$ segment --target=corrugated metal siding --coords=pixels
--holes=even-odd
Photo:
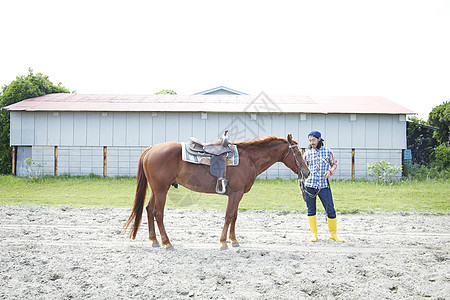
[[[166,134],[167,130],[166,125],[166,113],[158,113],[154,116],[152,116],[153,127],[152,134],[153,137],[152,144],[157,144],[162,143],[167,141],[166,138]]]
[[[113,139],[112,146],[125,146],[126,144],[126,135],[127,123],[126,113],[113,113]]]
[[[114,122],[113,117],[113,113],[108,113],[104,112],[106,113],[101,113],[100,122],[100,136],[99,134],[100,140],[100,145],[105,146],[112,146],[113,144],[113,124]]]
[[[48,141],[47,143],[51,145],[60,145],[61,143],[61,121],[60,114],[59,112],[55,112],[53,113],[49,113],[48,116]]]
[[[22,141],[21,145],[36,145],[34,140],[35,134],[35,127],[34,125],[35,121],[35,117],[34,113],[26,112],[22,112],[21,116],[20,116],[22,120],[22,133],[21,131],[22,136],[21,141]],[[14,118],[14,115],[11,115],[11,118]]]
[[[13,145],[23,145],[22,142],[22,135],[23,131],[22,126],[22,112],[14,112],[14,111],[10,113],[10,144]]]
[[[126,121],[126,146],[135,146],[139,145],[140,131],[142,130],[139,123],[140,115],[139,113],[126,113],[127,120]]]
[[[100,114],[96,113],[87,113],[86,125],[87,131],[86,135],[87,135],[86,141],[87,145],[96,146],[100,146]]]
[[[60,114],[61,120],[61,132],[60,130],[61,138],[61,146],[74,146],[74,114],[72,113],[67,112],[63,112]]]

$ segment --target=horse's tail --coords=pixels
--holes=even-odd
[[[138,163],[137,180],[136,192],[135,196],[134,205],[131,214],[122,229],[122,233],[125,233],[131,223],[132,225],[129,235],[130,238],[135,239],[141,222],[145,199],[148,186],[143,166],[143,161],[145,156],[150,149],[151,148],[147,148],[141,155]]]

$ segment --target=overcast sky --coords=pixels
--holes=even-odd
[[[191,94],[222,85],[254,95],[262,91],[269,95],[350,96],[383,96],[416,112],[425,120],[432,108],[450,99],[450,0],[376,0],[322,1],[318,0],[274,1],[100,1],[93,0],[83,1],[11,1],[1,2],[0,33],[0,85],[9,84],[18,75],[25,75],[29,67],[48,76],[55,83],[61,82],[64,86],[80,94],[91,93],[151,94],[164,89],[173,89],[179,94]]]

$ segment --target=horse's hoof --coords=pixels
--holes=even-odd
[[[160,244],[156,242],[157,243],[153,243],[152,246],[152,247],[157,248],[155,247],[160,247]]]
[[[168,244],[167,246],[166,244],[166,251],[173,251],[174,249],[173,245],[172,244]]]
[[[240,247],[240,244],[237,242],[232,242],[232,247]]]
[[[228,250],[229,249],[227,245],[228,244],[223,244],[220,248],[220,250]]]

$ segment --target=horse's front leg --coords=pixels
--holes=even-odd
[[[237,210],[231,222],[230,227],[229,236],[229,240],[231,240],[231,243],[233,247],[238,247],[240,246],[239,243],[236,238],[235,232],[235,228],[237,217],[238,210]]]
[[[220,239],[221,246],[220,249],[223,250],[228,248],[227,239],[226,241],[229,226],[232,224],[230,231],[230,238],[233,242],[238,244],[235,235],[235,223],[237,216],[237,212],[240,200],[242,199],[243,193],[241,192],[236,192],[228,194],[228,201],[224,225]]]

